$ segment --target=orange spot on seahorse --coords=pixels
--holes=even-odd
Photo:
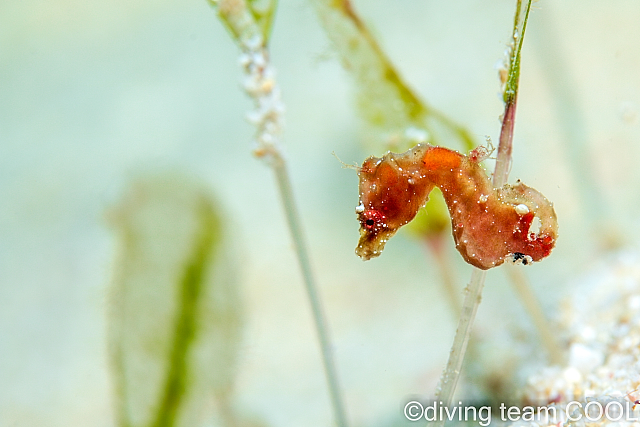
[[[426,152],[422,160],[424,167],[427,171],[435,171],[445,169],[452,169],[457,168],[460,166],[462,155],[454,151],[441,147],[434,147]]]

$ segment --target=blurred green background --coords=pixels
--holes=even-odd
[[[210,187],[226,215],[225,225],[237,251],[245,323],[238,361],[234,406],[246,416],[272,426],[330,425],[332,418],[310,313],[270,169],[250,155],[253,128],[243,118],[251,103],[241,91],[237,49],[206,1],[143,3],[135,0],[94,3],[54,0],[0,3],[0,426],[114,426],[113,386],[106,347],[108,295],[117,254],[116,239],[105,217],[137,176],[169,170],[183,172]],[[342,168],[331,152],[350,164],[375,153],[363,148],[363,124],[355,111],[350,82],[319,25],[313,7],[304,0],[281,0],[271,39],[271,57],[287,109],[284,142],[298,204],[334,340],[334,348],[351,421],[356,425],[380,425],[398,414],[406,395],[432,393],[447,357],[456,322],[444,302],[436,264],[420,243],[402,233],[391,241],[380,258],[364,263],[353,254],[359,232],[354,210],[358,200],[356,173]],[[605,259],[610,248],[636,248],[639,234],[640,78],[640,5],[637,0],[545,2],[535,2],[524,46],[511,182],[520,179],[555,202],[561,233],[552,257],[525,270],[550,316],[592,263]],[[361,0],[354,5],[408,83],[432,105],[467,127],[480,144],[488,134],[497,142],[502,108],[495,64],[502,59],[511,31],[514,5],[511,1],[469,1]],[[517,341],[543,349],[500,268],[489,272],[476,327],[485,357],[496,364],[511,355],[516,373],[532,364],[511,349]],[[471,271],[448,242],[447,251],[461,288]]]

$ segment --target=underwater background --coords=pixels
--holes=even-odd
[[[190,182],[210,198],[226,237],[220,244],[238,296],[232,302],[241,320],[230,341],[235,350],[228,365],[215,358],[201,372],[218,369],[232,376],[231,406],[243,423],[268,426],[331,425],[332,417],[315,331],[271,170],[251,155],[254,128],[244,119],[252,104],[242,91],[238,50],[207,1],[147,3],[134,0],[95,3],[38,0],[0,3],[0,426],[118,426],[114,368],[110,358],[114,284],[130,259],[121,241],[127,196],[140,181],[180,202],[186,191],[169,183]],[[445,301],[437,262],[420,241],[403,232],[389,242],[382,257],[363,263],[353,252],[358,239],[356,171],[343,168],[332,152],[349,165],[380,154],[355,106],[352,84],[325,35],[310,1],[280,0],[269,49],[286,109],[283,143],[305,235],[327,317],[348,414],[353,425],[395,425],[409,396],[432,394],[446,360],[457,320]],[[559,224],[558,244],[549,258],[523,269],[550,320],[559,324],[566,302],[584,294],[597,274],[619,265],[622,252],[625,265],[637,266],[640,231],[640,77],[640,6],[636,0],[544,2],[534,2],[524,46],[510,183],[520,179],[554,202]],[[497,142],[503,108],[495,64],[503,60],[515,9],[512,1],[429,2],[378,0],[353,3],[409,86],[431,104],[464,126],[480,145],[488,134]],[[474,331],[478,350],[458,388],[458,395],[491,400],[524,386],[527,377],[546,364],[544,347],[502,267],[489,271]],[[447,239],[445,252],[460,292],[472,273]],[[197,425],[224,425],[213,397],[203,394]],[[174,236],[150,233],[150,247],[173,247]],[[151,209],[140,222],[185,216]]]

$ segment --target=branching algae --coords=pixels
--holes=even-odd
[[[500,265],[506,260],[525,264],[540,260],[549,255],[555,244],[557,233],[557,220],[553,205],[540,192],[521,183],[494,188],[480,163],[482,157],[476,149],[468,156],[446,148],[424,144],[420,144],[406,152],[399,154],[389,152],[381,158],[369,157],[358,170],[360,202],[356,209],[360,226],[360,239],[355,253],[364,260],[379,256],[385,244],[399,228],[411,221],[428,200],[429,194],[436,185],[443,193],[451,219],[453,236],[458,250],[466,262],[484,270]]]

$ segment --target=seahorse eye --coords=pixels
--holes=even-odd
[[[369,230],[373,230],[380,226],[384,219],[384,215],[379,211],[375,209],[369,209],[362,212],[361,220],[362,226]]]

